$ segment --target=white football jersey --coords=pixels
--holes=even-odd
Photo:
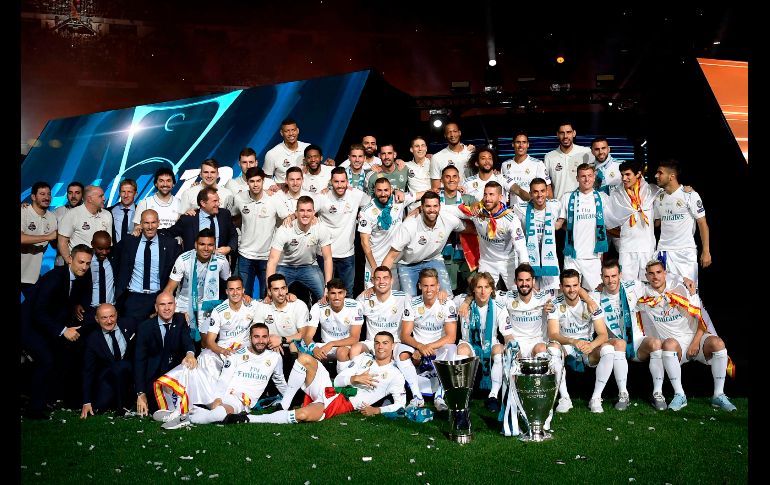
[[[221,375],[217,383],[217,395],[233,394],[243,402],[249,408],[255,404],[264,392],[269,380],[273,380],[279,392],[283,393],[288,389],[283,374],[283,365],[282,356],[276,352],[266,349],[260,354],[256,354],[245,347],[227,358],[224,363]]]
[[[396,342],[400,342],[400,333],[402,316],[407,302],[407,295],[402,291],[392,289],[387,299],[382,303],[374,292],[367,299],[361,298],[356,300],[361,304],[366,322],[366,339],[373,340],[375,335],[381,331],[386,331],[392,334]]]
[[[254,322],[254,314],[256,307],[253,301],[250,305],[242,302],[240,307],[237,311],[231,307],[228,300],[225,301],[213,309],[210,316],[211,320],[208,332],[218,335],[217,340],[217,344],[221,347],[228,348],[235,342],[247,347],[250,343],[249,328]]]
[[[457,313],[455,305],[450,299],[444,305],[437,299],[430,308],[424,302],[422,296],[418,296],[412,298],[405,306],[403,316],[404,321],[414,322],[413,332],[413,336],[416,341],[422,344],[426,344],[434,342],[442,338],[445,334],[444,326],[448,323],[456,323],[457,319]]]
[[[326,343],[350,337],[351,326],[363,326],[363,309],[360,303],[354,299],[345,298],[343,307],[339,312],[335,312],[329,303],[324,304],[316,303],[311,307],[310,314],[307,326],[314,327],[321,327],[321,341]]]
[[[685,193],[681,186],[670,195],[663,191],[657,197],[654,206],[655,218],[661,220],[661,229],[657,250],[672,250],[696,248],[694,237],[697,219],[705,217],[705,209],[698,192]]]
[[[509,325],[503,333],[504,336],[511,335],[518,339],[531,339],[535,340],[546,341],[547,333],[547,328],[544,307],[551,298],[551,293],[547,291],[532,292],[529,302],[523,302],[517,290],[503,292],[499,292],[497,298],[506,308],[510,321]]]
[[[590,341],[593,339],[594,329],[593,322],[604,317],[601,307],[597,308],[596,312],[590,313],[586,304],[580,299],[575,306],[570,306],[566,301],[564,295],[559,295],[553,301],[554,309],[548,316],[548,320],[558,320],[560,327],[560,333],[565,336],[572,338]]]

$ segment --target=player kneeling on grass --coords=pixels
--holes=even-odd
[[[374,338],[375,355],[364,353],[357,356],[335,377],[333,385],[327,370],[311,355],[300,353],[289,377],[288,389],[284,396],[284,409],[269,414],[253,415],[234,415],[225,422],[239,422],[289,424],[300,422],[312,422],[357,410],[366,416],[396,411],[406,406],[405,380],[394,364],[393,357],[394,337],[388,332],[383,331],[376,334]],[[288,410],[288,405],[296,392],[300,387],[306,394],[305,401],[302,407],[295,410]],[[372,404],[381,400],[390,394],[393,403],[382,407],[373,407]]]
[[[208,405],[194,405],[190,413],[181,415],[163,424],[163,429],[174,429],[194,424],[214,423],[221,422],[229,414],[248,412],[261,396],[271,378],[280,392],[286,394],[287,386],[283,374],[283,367],[281,355],[267,348],[269,337],[268,327],[262,322],[253,324],[250,328],[250,345],[248,349],[243,348],[228,356],[216,385],[215,395],[216,399]]]

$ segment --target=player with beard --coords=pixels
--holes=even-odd
[[[314,194],[318,193],[322,190],[328,187],[331,176],[332,167],[323,164],[323,155],[321,147],[312,143],[306,147],[304,152],[303,184],[302,189]]]
[[[157,212],[159,221],[158,229],[165,229],[174,225],[182,213],[181,202],[179,198],[171,194],[171,192],[176,182],[176,178],[173,171],[170,168],[164,167],[157,170],[154,174],[154,184],[156,191],[152,196],[145,198],[138,202],[133,219],[133,235],[138,236],[141,234],[141,215],[145,210],[152,209]]]

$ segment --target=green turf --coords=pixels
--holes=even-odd
[[[79,412],[56,410],[51,421],[22,422],[21,482],[83,483],[176,482],[184,480],[230,483],[258,482],[295,484],[384,483],[564,483],[744,483],[748,481],[748,400],[733,399],[739,411],[730,414],[712,409],[706,399],[689,399],[689,406],[678,412],[656,412],[644,401],[633,401],[626,412],[617,412],[606,401],[604,414],[592,415],[583,401],[574,400],[575,408],[566,415],[555,416],[553,441],[527,444],[499,435],[499,424],[478,402],[474,402],[472,421],[476,433],[473,443],[462,446],[449,441],[442,433],[447,420],[440,413],[433,422],[420,424],[404,420],[390,421],[380,416],[365,418],[358,413],[339,416],[320,423],[292,425],[204,425],[167,432],[149,418],[100,416],[79,420]]]

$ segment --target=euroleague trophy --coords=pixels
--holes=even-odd
[[[449,409],[449,439],[461,444],[469,443],[473,436],[470,419],[469,401],[480,360],[478,356],[459,360],[440,361],[436,359],[433,363],[444,390],[444,399]]]

